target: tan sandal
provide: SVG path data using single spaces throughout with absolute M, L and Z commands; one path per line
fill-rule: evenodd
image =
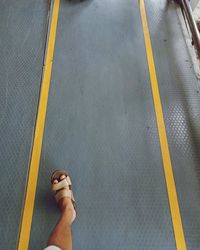
M 56 201 L 59 202 L 59 200 L 65 197 L 66 197 L 70 198 L 74 207 L 74 208 L 76 212 L 76 204 L 72 190 L 72 185 L 71 180 L 68 173 L 64 170 L 57 170 L 55 171 L 54 171 L 51 177 L 51 179 L 52 191 L 54 192 Z M 65 178 L 61 180 L 60 181 L 60 177 L 63 175 L 65 175 Z M 57 182 L 59 183 L 54 183 L 55 180 L 59 181 Z

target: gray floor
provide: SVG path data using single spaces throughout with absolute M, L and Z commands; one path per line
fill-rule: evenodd
M 52 171 L 58 168 L 68 169 L 72 177 L 78 206 L 78 218 L 73 227 L 74 243 L 74 249 L 86 249 L 90 250 L 99 249 L 153 249 L 175 249 L 175 244 L 169 210 L 164 176 L 149 80 L 139 8 L 138 3 L 131 0 L 127 1 L 94 0 L 75 4 L 64 0 L 61 2 L 52 78 L 41 161 L 37 194 L 31 236 L 30 249 L 36 249 L 44 247 L 50 232 L 57 219 L 58 211 L 50 191 L 49 179 Z
M 148 10 L 148 14 L 155 60 L 160 89 L 169 142 L 177 189 L 186 239 L 188 249 L 200 249 L 200 237 L 199 235 L 200 229 L 200 169 L 199 164 L 200 160 L 200 156 L 199 152 L 200 148 L 200 89 L 196 78 L 194 72 L 189 54 L 185 42 L 182 38 L 181 30 L 176 12 L 173 4 L 167 5 L 165 0 L 160 0 L 158 5 L 155 1 L 151 0 L 146 3 Z
M 53 170 L 63 168 L 69 171 L 71 175 L 78 207 L 78 215 L 73 227 L 73 235 L 74 249 L 81 250 L 115 249 L 124 250 L 156 250 L 176 250 L 170 214 L 152 97 L 138 1 L 130 0 L 101 0 L 73 1 L 61 0 L 57 33 L 53 68 L 37 190 L 29 249 L 44 249 L 50 233 L 57 220 L 59 213 L 50 190 L 50 177 Z M 0 172 L 1 206 L 0 210 L 1 224 L 0 249 L 16 249 L 22 204 L 31 148 L 41 78 L 48 6 L 46 1 L 19 0 L 18 2 L 10 0 L 8 4 L 2 0 L 0 11 L 0 138 Z M 199 148 L 200 144 L 200 89 L 194 74 L 187 48 L 184 41 L 174 5 L 166 0 L 148 0 L 146 4 L 154 55 L 176 184 L 185 235 L 188 250 L 200 250 L 200 194 Z
M 20 1 L 11 0 L 7 1 L 1 1 L 0 14 L 0 50 L 1 54 L 0 59 L 0 183 L 1 197 L 0 216 L 1 220 L 0 249 L 16 249 L 18 232 L 19 226 L 27 173 L 36 113 L 42 69 L 44 49 L 48 7 L 46 1 L 18 0 Z

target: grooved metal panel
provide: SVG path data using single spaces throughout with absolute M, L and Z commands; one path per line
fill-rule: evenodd
M 159 3 L 152 1 L 146 1 L 148 18 L 149 22 L 156 65 L 166 125 L 174 172 L 182 218 L 188 250 L 196 250 L 200 249 L 200 239 L 199 235 L 200 229 L 200 170 L 199 166 L 200 160 L 200 156 L 199 152 L 200 146 L 200 102 L 199 85 L 195 76 L 191 60 L 184 40 L 174 4 L 169 4 L 164 0 L 160 0 Z
M 42 69 L 47 13 L 47 4 L 45 1 L 33 0 L 10 0 L 8 1 L 1 1 L 0 14 L 0 114 L 0 183 L 1 197 L 0 216 L 1 220 L 0 249 L 16 249 L 18 232 L 24 192 L 34 127 Z
M 156 125 L 142 30 L 138 1 L 111 0 L 67 1 L 63 0 L 61 3 L 51 86 L 47 114 L 36 200 L 31 234 L 30 249 L 41 249 L 45 246 L 50 233 L 58 218 L 59 212 L 50 190 L 50 176 L 54 169 L 63 168 L 69 171 L 71 175 L 78 207 L 78 216 L 73 228 L 74 249 L 82 250 L 115 249 L 125 250 L 140 249 L 154 249 L 171 250 L 175 249 L 175 244 L 169 209 L 157 130 Z

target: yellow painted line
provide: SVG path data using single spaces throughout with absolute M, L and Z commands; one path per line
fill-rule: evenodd
M 186 245 L 183 228 L 178 201 L 176 189 L 173 172 L 168 143 L 166 132 L 162 107 L 157 78 L 154 60 L 151 42 L 146 13 L 144 0 L 140 0 L 140 8 L 144 37 L 148 64 L 150 77 L 154 105 L 158 130 L 161 149 L 163 164 L 165 176 L 168 195 L 169 202 L 174 233 L 176 244 L 177 250 L 186 250 Z
M 21 228 L 19 236 L 18 250 L 28 250 L 32 220 L 34 205 L 37 183 L 39 167 L 42 145 L 43 137 L 47 106 L 50 84 L 52 68 L 55 41 L 60 2 L 60 0 L 54 0 L 49 36 L 47 48 L 46 60 L 43 72 L 43 78 L 41 86 L 41 90 L 38 111 L 35 130 L 31 160 L 30 163 L 29 174 L 27 182 L 27 187 L 21 224 Z

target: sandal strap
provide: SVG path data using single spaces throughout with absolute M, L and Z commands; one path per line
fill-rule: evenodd
M 72 186 L 71 181 L 69 177 L 68 175 L 66 178 L 59 182 L 55 184 L 53 182 L 52 186 L 52 190 L 55 191 L 57 191 L 61 189 L 69 189 L 69 187 L 71 184 Z
M 52 190 L 55 194 L 55 197 L 57 202 L 61 199 L 65 197 L 70 198 L 75 204 L 75 201 L 72 190 L 71 189 L 71 185 L 72 185 L 70 177 L 66 174 L 65 173 L 66 177 L 62 180 L 57 183 L 53 183 L 52 184 Z M 52 182 L 53 182 L 53 178 L 52 177 Z
M 55 194 L 55 197 L 57 202 L 61 199 L 65 197 L 69 198 L 73 201 L 75 202 L 72 191 L 68 189 L 63 189 L 59 191 Z

